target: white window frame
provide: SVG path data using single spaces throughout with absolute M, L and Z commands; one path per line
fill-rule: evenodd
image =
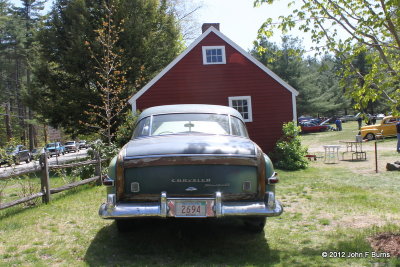
M 233 101 L 236 100 L 247 100 L 248 108 L 248 119 L 243 118 L 244 120 L 244 122 L 251 122 L 253 121 L 252 114 L 252 107 L 251 96 L 231 96 L 233 97 L 228 97 L 229 102 L 229 106 L 233 108 Z M 241 113 L 242 117 L 244 116 Z
M 222 64 L 226 64 L 226 57 L 225 50 L 225 46 L 202 46 L 203 66 L 204 65 L 209 65 Z M 221 49 L 222 53 L 222 62 L 207 62 L 207 60 L 206 51 L 212 49 Z

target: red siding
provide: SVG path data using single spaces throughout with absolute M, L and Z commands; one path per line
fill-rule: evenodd
M 265 152 L 270 152 L 281 133 L 282 123 L 293 120 L 292 101 L 292 93 L 285 88 L 227 43 L 212 32 L 207 36 L 180 61 L 137 100 L 137 109 L 142 110 L 152 106 L 172 104 L 204 104 L 229 105 L 228 96 L 252 96 L 253 122 L 246 123 L 251 139 L 257 143 Z M 225 46 L 227 64 L 215 65 L 203 65 L 202 46 L 221 46 Z

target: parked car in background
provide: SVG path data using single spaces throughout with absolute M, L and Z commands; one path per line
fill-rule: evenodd
M 301 132 L 303 133 L 320 132 L 331 130 L 332 127 L 328 125 L 321 125 L 310 122 L 302 122 L 304 123 L 299 123 L 299 125 L 301 128 Z
M 140 114 L 131 140 L 111 162 L 107 177 L 102 181 L 107 187 L 107 201 L 99 208 L 99 215 L 105 219 L 115 219 L 119 231 L 129 230 L 130 225 L 128 219 L 150 218 L 184 218 L 192 220 L 201 220 L 207 218 L 241 218 L 250 231 L 263 231 L 267 217 L 278 216 L 283 212 L 282 206 L 275 198 L 275 186 L 278 181 L 278 177 L 269 158 L 254 142 L 249 139 L 243 118 L 237 110 L 226 106 L 206 105 L 170 105 L 148 108 Z
M 85 140 L 81 140 L 80 142 L 79 140 L 79 149 L 83 149 L 83 148 L 87 149 L 88 148 L 88 144 L 87 143 Z
M 356 121 L 358 118 L 358 116 L 354 115 L 345 115 L 338 118 L 341 120 L 342 120 L 342 122 L 352 121 Z
M 0 165 L 7 164 L 7 165 L 11 165 L 13 161 L 17 165 L 24 161 L 27 163 L 29 163 L 31 159 L 31 155 L 29 150 L 28 150 L 22 145 L 16 145 L 18 146 L 8 148 L 6 149 L 6 153 L 5 157 L 0 160 Z
M 381 120 L 386 116 L 383 114 L 377 114 L 376 117 L 377 120 Z
M 400 119 L 400 117 L 386 116 L 377 124 L 373 125 L 369 125 L 361 127 L 360 132 L 360 134 L 363 139 L 372 140 L 376 139 L 377 135 L 385 137 L 394 136 L 396 136 L 396 124 Z
M 31 160 L 38 160 L 41 154 L 46 153 L 47 158 L 50 158 L 49 152 L 47 151 L 45 147 L 41 148 L 36 148 L 32 149 L 31 154 Z
M 45 148 L 49 155 L 51 157 L 55 155 L 58 156 L 65 153 L 64 150 L 64 148 L 60 142 L 56 142 L 52 143 L 46 144 Z
M 64 145 L 64 149 L 65 153 L 75 152 L 79 152 L 79 144 L 75 141 L 66 141 Z
M 300 116 L 298 119 L 298 121 L 299 123 L 304 122 L 310 121 L 311 120 L 315 118 L 308 116 Z

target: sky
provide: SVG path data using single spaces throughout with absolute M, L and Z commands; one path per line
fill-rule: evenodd
M 203 6 L 197 12 L 196 17 L 199 24 L 198 36 L 201 36 L 201 25 L 204 23 L 220 23 L 220 31 L 246 51 L 253 49 L 253 41 L 256 40 L 258 30 L 262 24 L 266 19 L 271 18 L 277 22 L 280 15 L 289 15 L 292 11 L 287 6 L 290 0 L 281 0 L 277 1 L 272 5 L 264 4 L 259 7 L 253 7 L 253 0 L 181 0 L 190 2 L 194 5 L 199 5 Z M 309 37 L 298 31 L 294 31 L 289 34 L 298 37 L 302 40 L 305 48 L 313 46 Z M 270 40 L 278 44 L 280 43 L 281 34 L 278 30 Z M 11 3 L 20 6 L 21 0 L 10 0 Z M 47 10 L 51 6 L 52 0 L 47 0 Z
M 290 0 L 283 0 L 277 1 L 272 5 L 264 4 L 259 7 L 253 7 L 253 0 L 203 0 L 203 7 L 199 10 L 198 19 L 199 23 L 220 23 L 220 31 L 229 38 L 245 50 L 247 51 L 252 49 L 254 40 L 256 40 L 258 31 L 263 22 L 270 18 L 277 22 L 279 16 L 288 15 L 291 13 L 287 6 Z M 295 31 L 290 34 L 299 37 L 304 40 L 304 45 L 311 46 L 309 38 L 303 38 L 303 35 L 299 31 Z M 280 39 L 281 35 L 280 31 L 276 31 L 271 40 L 276 43 L 280 43 Z M 199 34 L 201 34 L 201 30 L 199 30 Z

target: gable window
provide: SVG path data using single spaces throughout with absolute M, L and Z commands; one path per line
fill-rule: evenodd
M 226 64 L 225 49 L 225 47 L 223 46 L 203 46 L 202 49 L 203 59 L 203 63 L 204 65 L 215 64 Z
M 242 116 L 245 122 L 252 122 L 252 113 L 251 96 L 235 96 L 233 97 L 229 97 L 229 106 L 237 110 Z

